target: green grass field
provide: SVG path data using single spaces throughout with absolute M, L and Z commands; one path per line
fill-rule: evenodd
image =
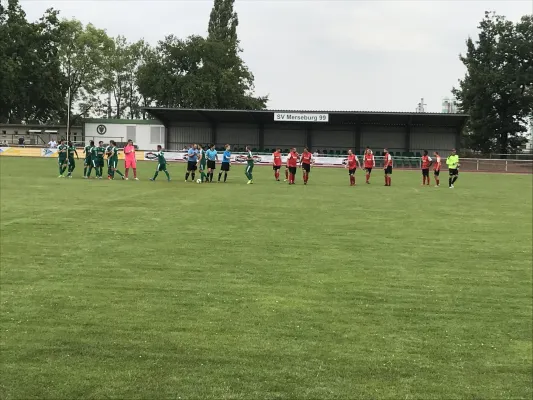
M 169 164 L 173 182 L 149 182 L 155 163 L 141 162 L 139 182 L 82 180 L 81 159 L 73 179 L 58 179 L 56 160 L 0 157 L 1 243 L 1 399 L 148 399 L 349 399 L 532 399 L 532 175 L 462 174 L 454 190 L 443 187 L 420 187 L 420 173 L 394 171 L 392 188 L 383 187 L 382 171 L 375 171 L 371 185 L 365 185 L 362 173 L 358 171 L 358 187 L 350 187 L 346 170 L 314 169 L 308 186 L 291 186 L 273 180 L 270 168 L 256 167 L 254 185 L 245 185 L 244 166 L 235 166 L 227 184 L 201 185 L 183 182 L 184 164 Z

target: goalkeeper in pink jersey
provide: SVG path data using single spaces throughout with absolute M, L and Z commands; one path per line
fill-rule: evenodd
M 134 180 L 138 180 L 137 176 L 136 165 L 135 148 L 133 144 L 133 141 L 130 139 L 127 144 L 124 148 L 125 162 L 125 179 L 128 180 L 129 168 L 133 168 Z

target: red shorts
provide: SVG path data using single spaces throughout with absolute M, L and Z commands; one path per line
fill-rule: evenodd
M 136 160 L 134 159 L 130 160 L 126 159 L 125 162 L 125 168 L 135 168 L 136 170 Z

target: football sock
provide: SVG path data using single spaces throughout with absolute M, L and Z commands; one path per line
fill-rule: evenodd
M 158 175 L 158 171 L 156 169 L 154 176 L 153 175 L 153 180 L 155 180 L 156 179 Z
M 458 178 L 457 176 L 454 176 L 451 183 L 454 184 Z
M 289 170 L 285 169 L 285 179 L 288 179 L 288 171 Z
M 391 186 L 391 178 L 389 175 L 388 180 L 388 185 Z
M 118 170 L 116 170 L 116 173 L 120 175 L 122 177 L 124 177 L 123 173 L 122 173 Z
M 428 175 L 427 180 L 427 185 L 430 185 L 430 178 Z
M 136 168 L 133 168 L 134 178 L 134 179 L 137 178 L 137 173 Z
M 224 175 L 224 182 L 226 182 L 227 178 L 227 172 L 225 172 Z
M 222 173 L 221 171 L 218 175 L 218 181 L 220 182 L 222 174 Z
M 87 169 L 89 168 L 85 167 L 84 168 L 84 176 L 87 176 Z
M 451 188 L 452 182 L 452 178 L 449 178 L 449 185 Z
M 188 171 L 185 175 L 185 180 L 187 181 L 189 177 L 189 173 Z
M 206 179 L 206 174 L 202 171 L 200 172 L 201 176 L 201 180 L 202 182 L 206 181 L 207 177 Z
M 195 179 L 195 174 L 194 171 L 191 175 L 193 182 Z
M 385 185 L 388 185 L 388 178 L 385 174 Z
M 210 174 L 210 182 L 214 181 L 213 180 L 214 173 L 212 171 Z
M 366 174 L 366 182 L 368 182 L 370 177 L 370 175 L 368 174 Z
M 129 168 L 125 170 L 125 177 L 128 178 L 129 172 Z
M 439 185 L 439 181 L 440 182 L 438 178 L 435 178 L 436 184 L 437 185 Z
M 91 165 L 90 167 L 89 165 L 87 175 L 85 176 L 90 177 L 92 170 L 93 169 Z
M 168 180 L 170 180 L 170 176 L 168 172 L 169 171 L 164 170 L 166 171 L 164 171 L 166 175 Z

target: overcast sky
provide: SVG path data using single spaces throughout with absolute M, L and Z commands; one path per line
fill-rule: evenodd
M 427 105 L 425 111 L 440 112 L 443 98 L 451 95 L 450 90 L 464 74 L 465 70 L 457 55 L 465 50 L 465 38 L 476 35 L 478 22 L 482 19 L 485 10 L 493 10 L 516 22 L 523 15 L 533 13 L 533 0 L 514 0 L 492 1 L 483 0 L 415 1 L 298 0 L 236 0 L 235 6 L 240 22 L 238 32 L 243 50 L 242 56 L 255 76 L 256 94 L 270 96 L 269 109 L 400 111 L 414 111 L 422 97 Z M 194 34 L 206 35 L 212 0 L 136 0 L 68 0 L 61 1 L 21 0 L 29 20 L 37 20 L 48 7 L 59 9 L 63 17 L 78 19 L 104 29 L 112 36 L 122 34 L 132 41 L 143 38 L 154 45 L 167 34 L 184 37 Z

